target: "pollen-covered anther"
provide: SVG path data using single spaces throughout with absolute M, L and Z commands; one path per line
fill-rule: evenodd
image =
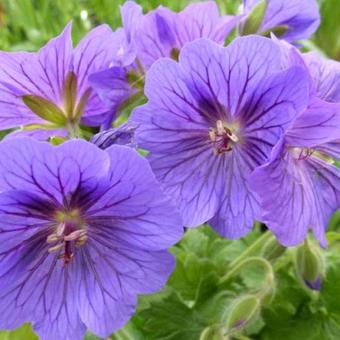
M 228 127 L 220 120 L 219 119 L 216 123 L 216 127 L 214 128 L 210 128 L 209 131 L 209 136 L 210 140 L 214 145 L 214 153 L 217 155 L 227 152 L 232 150 L 232 144 L 235 143 L 239 142 L 239 137 Z

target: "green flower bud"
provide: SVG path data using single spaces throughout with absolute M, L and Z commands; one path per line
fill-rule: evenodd
M 269 261 L 274 261 L 280 257 L 286 250 L 286 247 L 283 246 L 277 242 L 275 237 L 273 235 L 264 245 L 261 254 L 262 256 Z
M 227 321 L 227 329 L 229 332 L 238 330 L 242 328 L 252 320 L 255 319 L 260 310 L 260 300 L 257 296 L 251 295 L 246 295 L 236 300 L 232 306 L 229 313 Z
M 315 245 L 305 241 L 303 245 L 299 246 L 296 252 L 296 269 L 298 274 L 307 287 L 313 290 L 321 290 L 321 280 L 324 273 L 324 261 L 321 253 L 319 248 Z

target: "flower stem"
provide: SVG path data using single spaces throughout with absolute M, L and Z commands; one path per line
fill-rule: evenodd
M 236 266 L 245 259 L 250 256 L 252 256 L 260 250 L 263 246 L 270 238 L 273 235 L 269 232 L 267 231 L 264 233 L 239 256 L 232 262 L 230 263 L 229 268 L 231 269 Z

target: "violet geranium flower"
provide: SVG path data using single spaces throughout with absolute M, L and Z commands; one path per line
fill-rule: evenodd
M 43 340 L 81 340 L 87 328 L 100 337 L 104 338 L 123 325 L 134 313 L 137 294 L 157 291 L 163 286 L 174 267 L 174 257 L 165 250 L 179 240 L 182 234 L 182 224 L 179 216 L 161 191 L 147 162 L 132 149 L 122 146 L 113 146 L 104 152 L 92 144 L 81 140 L 72 140 L 57 147 L 27 138 L 18 138 L 1 142 L 0 148 L 0 329 L 13 329 L 25 322 L 32 322 L 33 328 Z
M 259 22 L 255 32 L 249 32 L 252 33 L 257 33 L 267 35 L 271 32 L 275 33 L 276 36 L 289 42 L 294 42 L 298 40 L 307 39 L 316 31 L 320 23 L 320 17 L 317 0 L 243 0 L 244 14 L 249 15 L 257 6 L 258 15 L 263 15 L 262 20 Z
M 221 16 L 215 1 L 200 2 L 188 5 L 183 11 L 176 13 L 162 6 L 144 15 L 141 7 L 132 1 L 127 1 L 121 8 L 123 27 L 114 32 L 116 53 L 110 68 L 90 77 L 90 81 L 100 97 L 110 108 L 113 113 L 120 110 L 123 103 L 133 96 L 143 92 L 144 74 L 155 61 L 163 57 L 169 57 L 177 59 L 180 50 L 186 43 L 201 38 L 208 38 L 222 45 L 241 17 L 228 15 Z M 105 126 L 110 126 L 114 116 Z
M 258 199 L 249 187 L 249 176 L 254 169 L 265 162 L 272 149 L 298 112 L 307 106 L 309 90 L 308 76 L 302 68 L 294 67 L 281 72 L 280 63 L 280 49 L 274 42 L 267 38 L 255 36 L 236 38 L 226 49 L 204 38 L 189 44 L 182 49 L 178 63 L 169 59 L 158 60 L 147 73 L 145 93 L 149 101 L 146 105 L 135 109 L 131 121 L 138 125 L 135 136 L 138 146 L 150 151 L 149 160 L 153 170 L 167 192 L 179 206 L 186 226 L 193 227 L 208 221 L 220 234 L 232 238 L 240 237 L 251 229 L 254 221 L 259 212 Z
M 0 52 L 0 129 L 21 127 L 21 134 L 29 134 L 41 139 L 54 135 L 76 134 L 80 124 L 91 126 L 98 126 L 105 121 L 109 111 L 92 89 L 88 81 L 88 76 L 92 73 L 99 71 L 108 67 L 114 55 L 114 49 L 111 40 L 114 34 L 106 24 L 94 29 L 83 38 L 74 50 L 72 46 L 71 31 L 71 24 L 68 24 L 60 36 L 53 39 L 37 53 L 11 52 Z
M 306 237 L 307 231 L 311 229 L 322 246 L 326 246 L 325 231 L 330 218 L 335 211 L 340 208 L 340 170 L 333 162 L 340 159 L 340 106 L 338 88 L 340 90 L 339 63 L 332 61 L 328 61 L 313 53 L 298 55 L 301 60 L 290 58 L 291 64 L 295 60 L 300 64 L 302 60 L 310 73 L 310 102 L 307 109 L 299 116 L 273 151 L 269 162 L 255 170 L 252 176 L 252 188 L 259 194 L 262 210 L 262 219 L 284 245 L 291 246 L 298 244 Z M 289 51 L 297 55 L 293 47 Z

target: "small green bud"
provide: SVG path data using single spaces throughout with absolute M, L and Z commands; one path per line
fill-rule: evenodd
M 313 290 L 321 290 L 321 280 L 324 273 L 324 261 L 321 252 L 317 246 L 307 241 L 305 241 L 303 245 L 299 246 L 296 252 L 296 269 L 298 274 L 307 287 Z
M 236 300 L 232 306 L 228 316 L 227 323 L 227 329 L 230 333 L 230 331 L 238 330 L 242 328 L 257 316 L 257 315 L 260 310 L 260 299 L 253 295 L 246 295 Z
M 61 109 L 53 103 L 48 100 L 38 96 L 28 95 L 22 96 L 22 98 L 25 105 L 34 113 L 38 116 L 46 121 L 50 122 L 59 126 L 64 126 L 66 122 L 66 117 Z
M 206 327 L 201 334 L 199 340 L 221 340 L 225 339 L 224 335 L 223 334 L 223 328 L 217 325 L 213 325 L 213 326 Z
M 246 20 L 242 29 L 242 34 L 240 35 L 246 35 L 253 34 L 257 33 L 261 25 L 265 15 L 268 4 L 268 0 L 261 0 L 261 1 L 257 3 L 254 7 Z
M 272 236 L 264 245 L 262 249 L 261 255 L 266 259 L 269 261 L 274 261 L 284 254 L 287 248 L 283 246 L 277 242 L 274 236 Z

